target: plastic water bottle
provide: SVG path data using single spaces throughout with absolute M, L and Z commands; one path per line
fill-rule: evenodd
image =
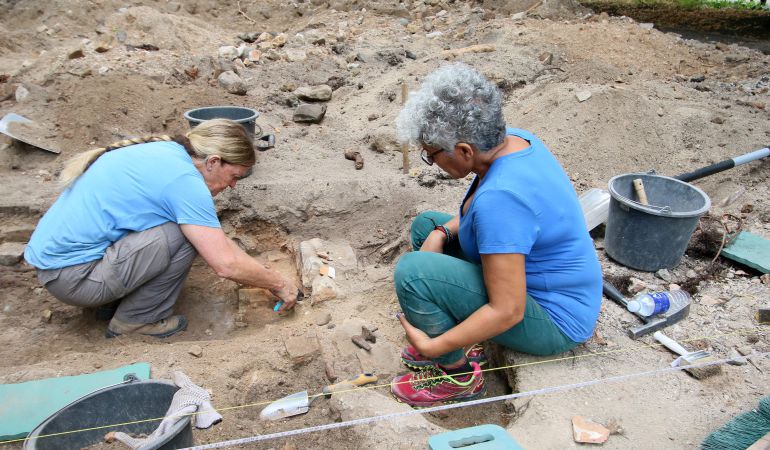
M 627 309 L 631 312 L 644 316 L 651 316 L 664 313 L 673 307 L 675 310 L 689 302 L 690 296 L 686 291 L 681 290 L 663 291 L 662 292 L 639 294 L 628 302 Z

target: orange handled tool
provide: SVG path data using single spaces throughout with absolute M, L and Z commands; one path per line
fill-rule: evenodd
M 377 382 L 379 377 L 370 373 L 362 373 L 353 378 L 329 385 L 325 386 L 322 391 L 326 398 L 330 398 L 332 394 L 353 389 L 353 388 Z

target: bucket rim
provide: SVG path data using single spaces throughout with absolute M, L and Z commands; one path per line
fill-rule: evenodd
M 649 214 L 662 217 L 681 218 L 688 218 L 699 217 L 707 213 L 711 206 L 711 201 L 709 196 L 701 189 L 689 183 L 679 180 L 675 178 L 657 174 L 653 174 L 646 172 L 632 172 L 613 176 L 608 182 L 608 188 L 611 198 L 633 209 Z M 620 194 L 615 190 L 613 185 L 615 181 L 620 178 L 631 176 L 642 176 L 666 179 L 684 185 L 700 194 L 705 201 L 703 206 L 695 211 L 685 212 L 674 212 L 658 206 L 644 205 Z
M 226 105 L 221 105 L 219 106 L 211 106 L 195 108 L 185 111 L 183 115 L 186 120 L 197 123 L 201 123 L 207 120 L 212 120 L 210 119 L 201 119 L 193 117 L 190 114 L 195 112 L 216 109 L 239 109 L 249 111 L 251 112 L 251 115 L 245 118 L 241 119 L 233 120 L 239 122 L 246 122 L 255 121 L 259 117 L 260 113 L 256 110 L 252 108 L 242 106 Z
M 123 386 L 145 384 L 162 384 L 172 386 L 178 388 L 173 382 L 159 379 L 149 379 L 145 380 L 124 382 L 97 389 L 74 400 L 53 413 L 33 428 L 24 439 L 22 446 L 22 450 L 32 450 L 37 448 L 36 443 L 43 428 L 50 422 L 64 411 L 79 402 L 107 391 L 114 388 L 118 388 Z M 191 416 L 187 415 L 178 420 L 158 443 L 161 447 L 163 445 L 179 434 L 183 429 L 191 424 Z M 157 419 L 159 425 L 163 417 L 150 419 Z M 105 433 L 110 430 L 105 429 Z

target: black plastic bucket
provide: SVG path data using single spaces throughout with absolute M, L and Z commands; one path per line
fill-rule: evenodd
M 193 128 L 204 121 L 219 118 L 229 119 L 241 124 L 255 137 L 259 137 L 262 133 L 261 129 L 256 130 L 256 118 L 260 115 L 257 111 L 251 108 L 232 106 L 214 106 L 210 107 L 205 107 L 189 110 L 184 113 L 184 117 L 188 122 L 190 127 Z
M 609 190 L 611 197 L 608 217 L 605 234 L 605 251 L 612 259 L 630 268 L 646 271 L 654 271 L 664 268 L 672 268 L 678 264 L 682 257 L 700 217 L 708 211 L 711 205 L 709 197 L 701 190 L 685 182 L 669 177 L 644 173 L 633 173 L 613 177 L 609 182 Z M 643 205 L 632 199 L 636 198 L 632 180 L 642 178 L 649 205 Z
M 150 434 L 159 426 L 169 407 L 172 399 L 178 387 L 171 383 L 158 380 L 128 382 L 104 388 L 82 397 L 58 411 L 35 428 L 24 441 L 23 450 L 55 450 L 80 449 L 103 442 L 105 434 L 111 431 L 120 431 L 130 434 Z M 163 440 L 157 442 L 153 445 L 143 446 L 140 450 L 169 450 L 193 446 L 193 441 L 190 417 L 186 416 L 177 422 Z M 56 433 L 73 432 L 78 432 L 56 435 Z

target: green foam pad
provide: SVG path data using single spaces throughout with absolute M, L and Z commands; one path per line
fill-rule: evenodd
M 770 273 L 770 241 L 761 237 L 748 232 L 742 231 L 722 250 L 721 254 L 725 257 L 765 273 Z
M 78 399 L 94 391 L 123 382 L 125 374 L 133 374 L 141 380 L 147 380 L 150 376 L 150 366 L 146 363 L 137 363 L 110 370 L 87 374 L 30 381 L 21 383 L 0 385 L 0 441 L 4 441 L 24 438 L 37 426 L 54 413 Z

